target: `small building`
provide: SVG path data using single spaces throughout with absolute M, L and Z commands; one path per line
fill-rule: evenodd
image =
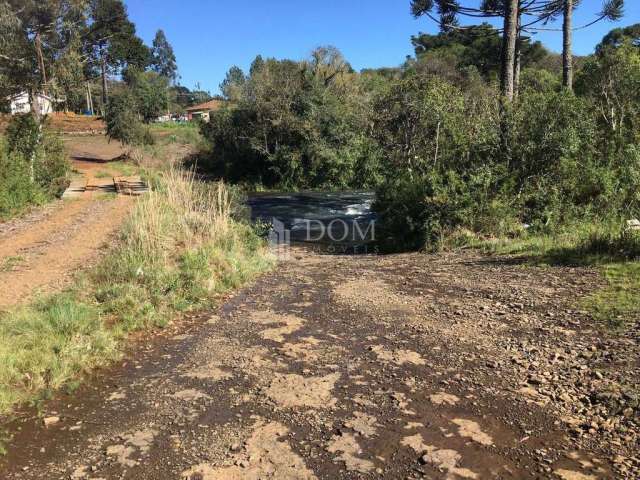
M 210 121 L 209 120 L 209 113 L 216 110 L 220 109 L 225 102 L 222 100 L 218 100 L 214 99 L 207 102 L 192 106 L 186 109 L 187 115 L 189 121 L 197 119 L 200 119 L 206 122 Z
M 22 92 L 9 97 L 8 98 L 10 105 L 10 110 L 12 115 L 23 114 L 31 112 L 31 103 L 29 99 L 29 94 L 26 92 Z M 36 102 L 39 108 L 39 113 L 42 115 L 53 113 L 53 108 L 54 100 L 46 94 L 37 94 Z
M 172 120 L 172 115 L 169 113 L 166 114 L 158 116 L 155 120 L 155 122 L 159 123 L 163 123 L 168 122 Z

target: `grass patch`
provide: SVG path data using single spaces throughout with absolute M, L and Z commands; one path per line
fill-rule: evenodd
M 140 167 L 131 164 L 120 160 L 109 162 L 108 165 L 109 171 L 100 171 L 96 176 L 97 178 L 99 174 L 103 174 L 106 176 L 130 176 L 140 174 Z
M 584 304 L 596 319 L 614 328 L 623 328 L 630 325 L 640 317 L 640 262 L 617 263 L 604 266 L 602 269 L 608 285 L 604 288 L 594 293 L 584 300 Z
M 204 140 L 200 132 L 200 128 L 197 122 L 178 123 L 174 122 L 165 122 L 167 123 L 151 124 L 150 130 L 155 139 L 161 144 L 175 144 L 192 145 L 198 147 L 202 146 Z
M 99 171 L 93 176 L 96 178 L 100 179 L 104 178 L 108 178 L 113 177 L 113 173 L 111 172 L 103 171 Z
M 9 256 L 3 259 L 0 265 L 0 272 L 8 272 L 12 270 L 19 265 L 25 261 L 25 257 L 18 255 L 14 256 Z
M 227 187 L 221 183 L 206 185 L 196 182 L 192 175 L 171 171 L 162 175 L 157 189 L 140 199 L 125 224 L 116 245 L 98 266 L 78 277 L 74 286 L 66 291 L 0 315 L 0 413 L 7 413 L 16 404 L 48 397 L 50 393 L 64 386 L 73 387 L 83 373 L 112 361 L 120 355 L 122 342 L 130 332 L 164 326 L 179 312 L 210 307 L 220 298 L 220 294 L 249 280 L 270 266 L 271 260 L 262 243 L 249 226 L 234 220 L 231 214 L 233 207 Z

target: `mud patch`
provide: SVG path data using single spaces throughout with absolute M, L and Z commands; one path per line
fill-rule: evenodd
M 314 337 L 304 337 L 300 343 L 284 343 L 280 350 L 284 355 L 290 358 L 297 359 L 309 362 L 310 361 L 314 361 L 318 359 L 320 355 L 318 347 L 322 342 Z
M 289 430 L 280 423 L 274 422 L 266 424 L 259 422 L 244 447 L 244 452 L 234 456 L 235 465 L 223 467 L 217 467 L 207 464 L 197 465 L 182 473 L 181 478 L 185 480 L 254 480 L 270 478 L 288 480 L 316 480 L 314 473 L 307 468 L 301 457 L 294 452 L 288 443 L 280 438 L 288 434 Z
M 114 392 L 105 399 L 109 402 L 113 401 L 122 400 L 127 398 L 126 393 L 122 392 Z
M 204 393 L 194 389 L 184 389 L 186 390 L 179 391 L 169 396 L 173 398 L 184 401 L 189 402 L 195 401 L 201 399 L 210 399 L 211 397 Z
M 221 381 L 233 378 L 232 374 L 217 367 L 218 366 L 210 365 L 208 366 L 202 366 L 195 369 L 186 371 L 182 376 L 189 378 L 200 380 L 204 380 Z
M 340 377 L 339 372 L 321 377 L 313 377 L 307 378 L 295 374 L 277 375 L 266 390 L 266 395 L 274 401 L 279 406 L 283 408 L 294 408 L 298 407 L 319 408 L 327 408 L 332 407 L 336 404 L 337 399 L 331 395 L 336 383 Z
M 435 449 L 423 455 L 422 460 L 425 464 L 429 464 L 438 469 L 446 471 L 449 475 L 446 478 L 455 478 L 459 477 L 469 479 L 477 479 L 480 477 L 474 472 L 465 468 L 461 468 L 457 466 L 462 458 L 460 454 L 457 451 L 449 449 Z
M 156 430 L 148 429 L 137 431 L 131 434 L 120 436 L 124 443 L 108 446 L 106 449 L 107 456 L 114 457 L 117 462 L 122 466 L 132 468 L 140 463 L 136 460 L 132 459 L 131 456 L 138 452 L 142 455 L 147 454 L 153 442 L 155 437 L 158 433 Z
M 563 480 L 596 480 L 596 477 L 592 475 L 589 475 L 574 471 L 568 470 L 560 469 L 553 472 Z
M 424 443 L 424 440 L 421 434 L 415 434 L 417 435 L 408 436 L 404 438 L 401 442 L 402 445 L 410 448 L 414 450 L 417 454 L 422 454 L 430 450 L 432 447 Z
M 388 311 L 395 311 L 399 310 L 409 313 L 413 311 L 419 304 L 419 299 L 414 297 L 404 296 L 397 293 L 382 280 L 366 278 L 361 278 L 343 283 L 332 290 L 334 294 L 341 302 L 367 310 L 376 309 L 380 309 Z
M 465 468 L 457 467 L 462 457 L 457 451 L 450 449 L 439 449 L 431 445 L 426 444 L 421 434 L 416 435 L 405 437 L 401 442 L 402 445 L 412 448 L 417 454 L 421 455 L 421 462 L 432 466 L 437 469 L 448 473 L 447 478 L 455 478 L 459 477 L 469 479 L 477 479 L 480 477 L 474 472 Z
M 345 427 L 349 428 L 353 430 L 361 435 L 365 437 L 370 437 L 375 435 L 377 430 L 377 419 L 372 416 L 362 412 L 354 412 L 353 418 L 349 419 L 344 423 Z

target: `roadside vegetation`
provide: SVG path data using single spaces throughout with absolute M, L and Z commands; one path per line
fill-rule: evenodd
M 25 210 L 30 206 L 44 203 L 61 194 L 67 186 L 70 167 L 60 137 L 45 125 L 41 131 L 30 115 L 14 117 L 9 124 L 4 136 L 0 136 L 0 220 L 4 220 Z
M 212 306 L 221 294 L 248 281 L 269 266 L 271 261 L 261 241 L 249 226 L 233 218 L 231 213 L 235 210 L 228 187 L 221 183 L 202 185 L 189 173 L 171 170 L 162 175 L 157 189 L 140 199 L 126 223 L 115 245 L 96 267 L 78 276 L 74 285 L 63 292 L 42 298 L 31 304 L 3 313 L 0 317 L 0 411 L 5 413 L 18 403 L 45 397 L 53 391 L 66 385 L 72 387 L 80 375 L 117 358 L 126 335 L 134 331 L 164 326 L 179 312 L 198 310 Z

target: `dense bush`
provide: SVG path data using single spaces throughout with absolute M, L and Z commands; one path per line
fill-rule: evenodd
M 473 236 L 515 236 L 525 231 L 549 234 L 578 223 L 621 223 L 640 214 L 640 137 L 637 133 L 640 120 L 640 49 L 623 43 L 616 48 L 609 47 L 588 61 L 580 75 L 576 94 L 560 90 L 547 72 L 527 73 L 518 101 L 499 119 L 497 106 L 498 93 L 487 89 L 482 96 L 471 96 L 468 89 L 459 89 L 439 76 L 418 74 L 395 82 L 377 103 L 375 132 L 384 151 L 386 180 L 379 188 L 375 207 L 379 214 L 386 244 L 395 248 L 437 248 L 463 232 Z M 508 150 L 501 148 L 501 135 L 509 146 Z M 610 238 L 611 246 L 620 243 Z M 619 232 L 613 237 L 623 238 Z
M 203 126 L 203 135 L 211 144 L 211 155 L 199 165 L 233 181 L 245 181 L 284 188 L 344 188 L 373 186 L 380 179 L 378 168 L 380 153 L 371 135 L 370 114 L 371 95 L 364 87 L 360 79 L 334 48 L 322 48 L 315 51 L 310 60 L 301 62 L 256 59 L 248 76 L 229 75 L 224 90 L 233 96 L 231 105 L 211 114 L 211 121 Z M 237 76 L 237 84 L 231 84 Z
M 247 76 L 235 66 L 224 81 L 227 106 L 211 115 L 211 122 L 201 128 L 212 149 L 201 165 L 230 181 L 258 184 L 274 188 L 376 188 L 375 207 L 384 244 L 397 248 L 436 248 L 461 238 L 519 236 L 528 231 L 547 235 L 585 222 L 621 224 L 640 215 L 640 49 L 632 38 L 603 42 L 595 54 L 578 65 L 575 93 L 561 88 L 560 60 L 536 43 L 527 45 L 517 98 L 511 105 L 502 105 L 495 77 L 499 44 L 453 33 L 413 38 L 417 57 L 399 68 L 354 72 L 334 48 L 317 49 L 307 61 L 299 62 L 256 59 Z
M 40 128 L 31 115 L 14 116 L 7 128 L 5 141 L 0 141 L 0 218 L 6 218 L 19 212 L 30 205 L 42 203 L 48 199 L 61 194 L 67 186 L 70 167 L 59 135 L 49 130 L 46 125 Z
M 134 146 L 153 143 L 153 139 L 149 131 L 143 124 L 140 119 L 137 100 L 131 91 L 126 90 L 118 95 L 112 96 L 107 107 L 105 116 L 106 132 L 110 139 L 114 139 L 119 141 L 124 145 Z

